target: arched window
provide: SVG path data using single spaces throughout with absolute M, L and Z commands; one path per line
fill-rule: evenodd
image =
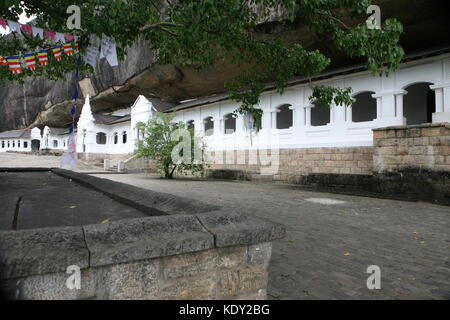
M 214 133 L 214 124 L 213 119 L 212 117 L 208 117 L 204 119 L 204 126 L 205 136 L 212 136 Z
M 276 119 L 276 128 L 279 129 L 288 129 L 292 127 L 293 125 L 293 110 L 290 109 L 291 105 L 287 104 L 286 104 L 277 108 Z
M 15 141 L 12 142 L 12 147 L 15 148 Z
M 113 136 L 113 138 L 114 144 L 118 144 L 118 134 L 116 131 Z
M 136 126 L 136 137 L 138 141 L 142 140 L 143 138 L 144 133 L 144 129 L 142 128 L 141 128 L 144 124 L 145 123 L 139 122 Z
M 18 148 L 22 147 L 21 146 L 21 141 L 19 140 L 17 141 L 18 145 Z
M 96 143 L 100 145 L 105 145 L 107 141 L 107 138 L 105 133 L 101 132 L 99 132 L 98 134 L 97 132 L 96 139 Z
M 225 134 L 231 134 L 235 132 L 236 130 L 236 118 L 234 117 L 232 113 L 231 113 L 224 116 L 224 129 Z
M 10 148 L 10 141 L 8 141 L 7 144 L 7 148 Z
M 53 140 L 53 147 L 56 148 L 58 147 L 58 141 L 57 140 Z
M 125 144 L 127 143 L 127 133 L 128 132 L 124 131 L 122 133 L 122 143 Z
M 363 122 L 372 121 L 376 119 L 377 115 L 377 105 L 376 100 L 372 96 L 375 92 L 364 92 L 359 94 L 354 97 L 355 101 L 352 106 L 352 122 Z
M 5 141 L 2 141 L 1 145 L 2 149 L 5 148 Z
M 405 88 L 408 94 L 404 96 L 404 116 L 407 120 L 407 125 L 411 125 L 432 122 L 432 114 L 436 111 L 435 98 L 435 92 L 429 88 L 432 83 L 418 83 L 409 86 Z
M 24 148 L 28 148 L 28 142 L 26 141 L 24 141 Z
M 187 120 L 186 126 L 188 130 L 190 130 L 194 131 L 195 129 L 195 125 L 194 120 L 189 120 L 188 122 Z
M 317 105 L 312 108 L 311 109 L 311 126 L 322 126 L 326 125 L 331 122 L 330 121 L 330 107 L 328 106 L 323 106 Z

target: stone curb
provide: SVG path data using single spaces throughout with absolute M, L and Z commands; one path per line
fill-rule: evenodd
M 129 185 L 91 176 L 62 169 L 51 169 L 51 171 L 65 178 L 71 179 L 76 182 L 94 190 L 98 191 L 119 202 L 134 208 L 146 214 L 153 216 L 172 214 L 189 214 L 194 211 L 199 213 L 217 210 L 218 206 L 213 206 L 199 201 L 171 195 L 166 193 L 157 192 L 143 189 Z
M 67 267 L 71 265 L 76 265 L 83 269 L 89 267 L 89 251 L 86 246 L 83 231 L 81 227 L 59 227 L 57 228 L 47 228 L 16 231 L 0 231 L 0 279 L 6 279 L 22 277 L 47 273 L 62 272 L 66 272 Z
M 82 269 L 117 264 L 207 250 L 216 248 L 264 243 L 285 237 L 285 228 L 281 225 L 250 216 L 240 214 L 201 202 L 150 191 L 103 179 L 59 169 L 51 169 L 54 173 L 99 191 L 119 201 L 151 215 L 150 217 L 120 220 L 108 223 L 73 227 L 65 227 L 12 231 L 0 231 L 0 280 L 13 279 L 50 273 L 65 272 L 70 265 L 77 265 Z

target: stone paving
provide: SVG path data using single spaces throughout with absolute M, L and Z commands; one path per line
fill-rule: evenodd
M 287 228 L 286 239 L 274 242 L 268 293 L 270 299 L 450 299 L 450 207 L 439 206 L 426 203 L 405 202 L 304 191 L 296 186 L 242 182 L 179 180 L 168 181 L 142 174 L 114 175 L 101 175 L 97 176 L 152 190 L 164 192 L 230 207 L 241 212 L 284 224 Z M 0 167 L 58 166 L 58 158 L 52 158 L 20 155 L 0 154 Z M 378 265 L 381 269 L 381 290 L 368 290 L 366 284 L 369 275 L 366 271 L 369 265 Z
M 0 153 L 0 167 L 37 167 L 52 168 L 56 168 L 60 167 L 60 156 L 53 156 L 35 155 L 15 153 Z M 78 167 L 76 171 L 81 172 L 90 172 L 97 171 L 95 172 L 103 171 L 103 168 L 96 167 L 87 165 L 80 161 L 78 163 Z M 71 169 L 66 166 L 65 169 Z
M 284 224 L 287 228 L 287 238 L 274 243 L 268 292 L 270 299 L 450 299 L 450 207 L 439 206 L 426 203 L 405 202 L 304 191 L 295 186 L 242 182 L 179 180 L 168 181 L 142 174 L 123 175 L 95 175 L 105 178 L 152 190 L 156 190 L 234 208 L 239 212 L 250 212 L 256 216 Z M 368 290 L 367 285 L 367 269 L 371 264 L 381 267 L 381 290 Z

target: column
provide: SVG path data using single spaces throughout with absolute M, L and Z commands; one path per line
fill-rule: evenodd
M 404 116 L 404 97 L 407 93 L 406 91 L 402 90 L 394 93 L 395 99 L 395 114 L 396 118 L 401 122 L 399 123 L 405 125 L 406 123 L 406 119 Z
M 376 99 L 377 109 L 377 115 L 376 120 L 381 120 L 382 116 L 383 116 L 382 111 L 382 97 L 378 95 L 375 94 L 371 96 L 375 99 Z
M 352 121 L 352 106 L 348 106 L 345 108 L 346 116 L 346 122 L 348 123 L 352 123 L 353 119 Z
M 311 125 L 311 109 L 313 106 L 311 105 L 309 105 L 305 107 L 305 125 L 308 127 L 312 126 Z
M 450 122 L 450 83 L 445 83 L 443 84 L 430 86 L 430 89 L 435 91 L 436 105 L 436 112 L 432 116 L 432 123 Z

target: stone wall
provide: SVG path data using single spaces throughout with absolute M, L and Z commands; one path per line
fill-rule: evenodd
M 279 151 L 263 150 L 262 153 L 268 155 L 267 159 L 274 159 L 273 168 L 278 168 L 274 174 L 265 176 L 260 174 L 262 168 L 271 166 L 262 166 L 260 155 L 256 152 L 243 151 L 225 152 L 217 154 L 213 153 L 209 156 L 215 161 L 210 170 L 218 170 L 215 175 L 231 170 L 240 172 L 241 178 L 271 180 L 289 182 L 294 182 L 302 176 L 317 173 L 342 174 L 371 174 L 373 166 L 373 147 L 353 147 L 351 148 L 319 148 L 297 149 L 280 149 Z
M 5 298 L 41 300 L 63 299 L 136 300 L 209 300 L 213 299 L 230 300 L 234 299 L 257 300 L 266 299 L 268 275 L 267 269 L 271 255 L 271 242 L 256 245 L 228 247 L 178 255 L 99 267 L 94 267 L 81 270 L 81 290 L 71 290 L 67 288 L 66 282 L 70 275 L 64 272 L 35 275 L 3 282 L 0 286 L 4 292 L 9 293 L 15 292 L 16 296 L 7 295 Z M 8 286 L 17 290 L 8 290 Z
M 60 169 L 51 169 L 54 173 L 102 193 L 117 201 L 139 210 L 149 216 L 142 218 L 119 220 L 101 224 L 8 231 L 0 231 L 0 297 L 10 299 L 266 299 L 269 263 L 271 256 L 272 241 L 285 237 L 285 228 L 281 225 L 256 218 L 244 212 L 240 214 L 202 202 L 137 188 L 132 186 Z M 71 275 L 67 270 L 70 266 L 77 266 L 80 271 L 80 289 L 70 289 L 66 284 Z
M 428 124 L 412 126 L 403 126 L 383 128 L 374 130 L 374 168 L 377 173 L 398 172 L 416 170 L 430 171 L 435 172 L 450 172 L 450 123 L 445 123 L 441 124 Z

